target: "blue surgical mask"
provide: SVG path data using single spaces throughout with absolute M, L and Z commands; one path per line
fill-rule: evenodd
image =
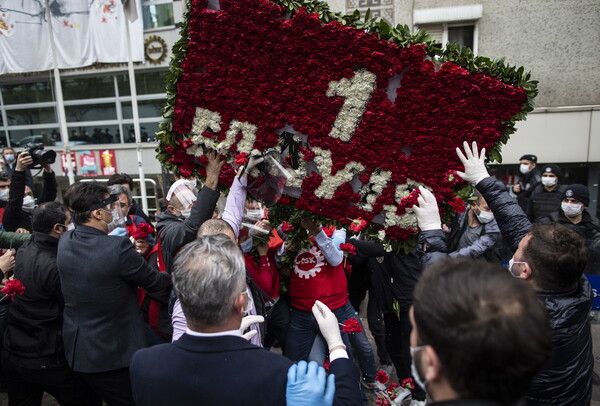
M 7 154 L 5 155 L 4 156 L 4 157 L 6 161 L 6 162 L 11 163 L 15 160 L 15 158 L 14 154 Z
M 240 247 L 243 253 L 247 253 L 252 250 L 253 244 L 253 239 L 250 237 L 249 236 L 244 242 L 240 243 Z

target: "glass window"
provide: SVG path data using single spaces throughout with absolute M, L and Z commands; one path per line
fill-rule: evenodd
M 9 130 L 9 136 L 11 141 L 11 145 L 15 147 L 23 147 L 29 143 L 42 143 L 46 146 L 55 146 L 62 145 L 60 138 L 59 132 L 57 128 L 45 128 L 47 129 L 23 130 Z
M 158 130 L 158 122 L 154 123 L 140 123 L 140 130 L 141 142 L 152 142 L 157 140 L 155 134 Z M 134 129 L 133 125 L 124 125 L 123 127 L 125 132 L 124 137 L 124 143 L 131 143 L 135 142 L 135 136 Z
M 165 105 L 165 100 L 154 100 L 150 101 L 138 101 L 138 109 L 139 117 L 142 118 L 160 117 L 163 109 Z M 132 102 L 124 102 L 122 105 L 122 110 L 123 118 L 128 119 L 133 119 Z
M 470 47 L 468 48 L 473 49 L 474 33 L 474 28 L 473 24 L 468 26 L 448 27 L 448 42 L 453 42 L 457 44 L 462 47 L 465 46 Z
M 135 73 L 136 88 L 137 94 L 161 94 L 166 92 L 166 88 L 165 77 L 166 71 L 155 71 L 151 72 Z M 116 76 L 117 77 L 119 96 L 131 96 L 129 81 L 129 76 L 126 74 Z
M 29 103 L 48 102 L 53 100 L 52 86 L 49 81 L 47 82 L 39 82 L 4 86 L 1 88 L 4 105 Z
M 102 120 L 112 120 L 117 119 L 115 104 L 95 104 L 75 106 L 65 106 L 66 118 L 68 122 L 97 121 Z
M 169 26 L 173 26 L 174 24 L 173 5 L 171 1 L 166 2 L 156 1 L 148 1 L 143 3 L 142 7 L 143 17 L 144 29 L 150 29 Z
M 57 122 L 55 111 L 53 107 L 48 107 L 44 108 L 37 108 L 17 110 L 6 110 L 8 125 L 23 125 L 32 124 L 55 123 Z
M 98 76 L 100 77 L 78 78 L 62 78 L 62 84 L 63 96 L 64 100 L 71 100 L 97 98 L 108 97 L 114 97 L 115 93 L 114 89 L 113 76 Z
M 71 145 L 100 144 L 121 143 L 120 134 L 118 125 L 106 125 L 94 127 L 84 126 L 74 126 L 68 125 L 69 137 L 69 141 Z

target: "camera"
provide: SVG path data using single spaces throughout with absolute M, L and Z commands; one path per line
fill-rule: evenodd
M 32 157 L 33 161 L 33 166 L 38 165 L 53 164 L 56 159 L 56 152 L 52 150 L 45 150 L 43 143 L 29 143 L 24 146 L 26 152 Z

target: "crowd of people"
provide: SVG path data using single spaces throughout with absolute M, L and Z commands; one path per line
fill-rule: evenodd
M 409 252 L 389 252 L 380 243 L 361 239 L 361 234 L 302 219 L 310 244 L 297 253 L 292 267 L 281 262 L 287 249 L 285 227 L 274 228 L 268 219 L 268 209 L 247 196 L 248 174 L 262 161 L 253 157 L 234 179 L 222 211 L 216 207 L 220 197 L 217 186 L 224 161 L 216 151 L 207 152 L 206 179 L 201 187 L 195 179 L 177 179 L 166 193 L 163 206 L 153 221 L 132 198 L 133 180 L 127 174 L 116 174 L 106 183 L 82 182 L 71 185 L 58 202 L 56 177 L 49 164 L 42 167 L 42 193 L 35 199 L 30 167 L 34 162 L 27 152 L 3 151 L 4 172 L 0 172 L 0 245 L 5 251 L 0 258 L 4 289 L 0 299 L 1 385 L 8 393 L 9 405 L 40 405 L 45 391 L 63 405 L 341 405 L 367 405 L 369 396 L 382 405 L 590 405 L 594 364 L 589 315 L 593 298 L 586 274 L 600 273 L 600 225 L 588 211 L 590 192 L 583 184 L 564 185 L 558 165 L 539 165 L 536 155 L 522 156 L 518 183 L 509 187 L 488 175 L 484 151 L 466 143 L 457 153 L 465 168 L 457 174 L 475 187 L 466 211 L 456 216 L 451 224 L 442 224 L 436 197 L 422 186 L 415 212 L 420 231 L 418 247 Z M 357 311 L 367 305 L 367 320 L 375 345 L 371 344 Z M 356 255 L 347 255 L 340 247 L 344 243 L 355 247 Z M 402 387 L 384 385 L 393 374 Z

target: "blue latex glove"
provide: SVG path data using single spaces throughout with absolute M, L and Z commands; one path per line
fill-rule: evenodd
M 335 392 L 335 375 L 331 374 L 328 377 L 325 369 L 312 360 L 308 365 L 305 361 L 301 361 L 289 367 L 286 394 L 286 404 L 289 406 L 332 406 Z
M 122 227 L 117 227 L 119 228 L 116 228 L 111 232 L 107 234 L 111 236 L 123 237 L 127 237 L 128 235 L 126 228 Z

